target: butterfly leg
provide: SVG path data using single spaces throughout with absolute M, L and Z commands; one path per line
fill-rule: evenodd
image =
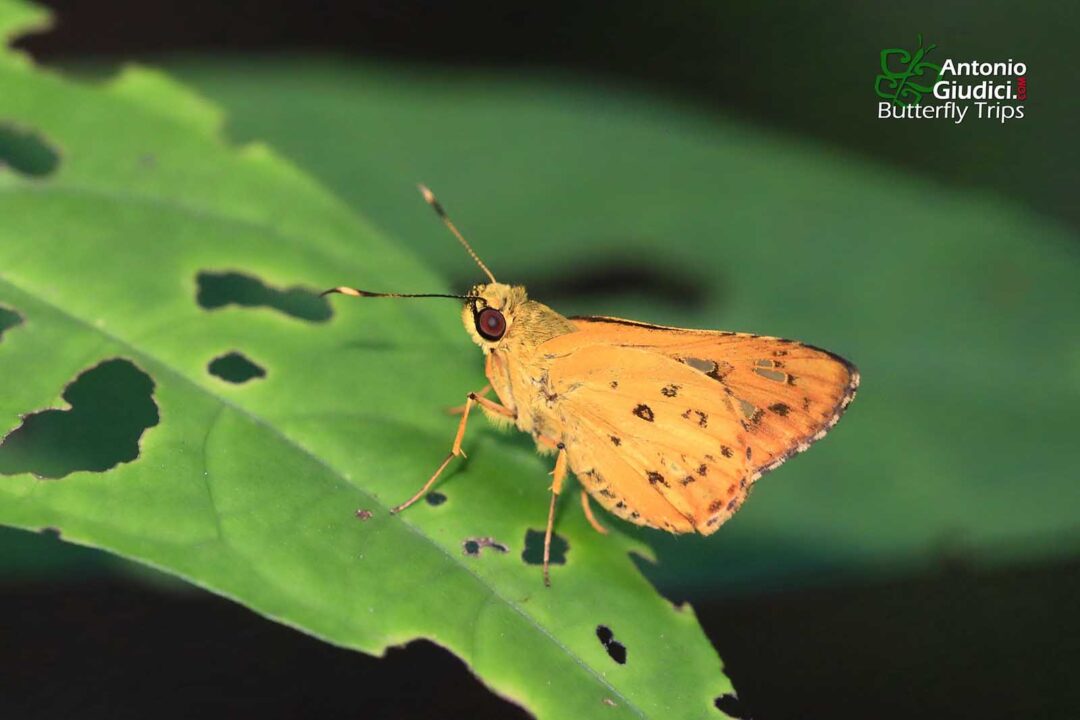
M 484 397 L 479 393 L 471 393 L 470 398 L 484 409 L 496 414 L 512 420 L 516 420 L 516 414 L 508 408 L 496 402 L 490 400 Z M 487 389 L 491 389 L 489 385 Z
M 448 408 L 446 411 L 448 415 L 459 415 L 464 413 L 465 404 Z M 485 398 L 492 388 L 490 384 L 474 394 L 479 398 Z
M 461 447 L 470 411 L 474 404 L 479 404 L 493 412 L 513 416 L 512 412 L 508 409 L 475 393 L 469 393 L 463 408 L 462 415 L 451 450 L 425 485 L 407 501 L 391 509 L 392 514 L 399 513 L 413 504 L 426 494 L 453 458 L 457 456 L 466 456 Z
M 564 444 L 558 443 L 558 454 L 553 474 L 552 492 L 544 541 L 543 564 L 543 576 L 545 585 L 550 587 L 550 576 L 549 572 L 550 550 L 556 504 L 559 495 L 567 472 L 567 459 Z
M 586 518 L 592 527 L 601 534 L 607 534 L 608 530 L 596 519 L 592 511 L 589 495 L 586 490 L 581 489 L 581 503 Z

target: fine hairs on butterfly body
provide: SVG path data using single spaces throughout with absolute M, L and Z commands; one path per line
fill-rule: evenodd
M 340 286 L 327 291 L 356 297 L 449 298 L 463 300 L 462 321 L 470 337 L 484 351 L 487 387 L 467 395 L 451 450 L 421 489 L 391 512 L 400 512 L 424 496 L 454 457 L 464 454 L 461 447 L 471 410 L 477 405 L 496 424 L 510 424 L 532 436 L 540 452 L 556 454 L 544 546 L 543 579 L 550 586 L 549 559 L 555 504 L 570 470 L 582 483 L 581 502 L 587 519 L 599 532 L 607 532 L 591 512 L 590 497 L 622 520 L 675 533 L 711 534 L 738 510 L 756 480 L 825 435 L 834 426 L 854 397 L 860 379 L 856 367 L 839 356 L 802 342 L 744 333 L 673 328 L 610 317 L 567 317 L 528 297 L 525 287 L 499 283 L 455 226 L 429 189 L 420 185 L 422 195 L 491 281 L 474 286 L 466 295 L 378 293 Z

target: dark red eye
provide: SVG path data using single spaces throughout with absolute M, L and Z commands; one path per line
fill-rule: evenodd
M 506 328 L 505 318 L 499 310 L 492 308 L 485 308 L 476 315 L 476 326 L 477 330 L 482 337 L 488 340 L 498 340 L 504 335 Z

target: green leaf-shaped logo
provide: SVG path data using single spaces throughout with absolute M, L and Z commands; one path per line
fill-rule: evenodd
M 932 91 L 933 86 L 941 76 L 942 70 L 941 66 L 923 60 L 937 45 L 932 45 L 924 49 L 921 33 L 918 37 L 918 48 L 912 53 L 900 48 L 885 49 L 881 53 L 880 63 L 882 72 L 876 76 L 875 91 L 879 97 L 893 101 L 897 105 L 904 106 L 921 103 L 922 95 Z M 899 69 L 893 70 L 896 65 Z

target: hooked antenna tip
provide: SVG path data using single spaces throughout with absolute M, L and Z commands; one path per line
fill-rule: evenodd
M 342 286 L 329 289 L 321 293 L 320 292 L 320 297 L 335 293 L 348 295 L 358 297 L 363 297 L 364 293 L 363 292 L 353 288 Z
M 445 219 L 446 217 L 446 212 L 431 190 L 425 184 L 419 183 L 418 187 L 424 199 L 437 213 L 441 217 Z

